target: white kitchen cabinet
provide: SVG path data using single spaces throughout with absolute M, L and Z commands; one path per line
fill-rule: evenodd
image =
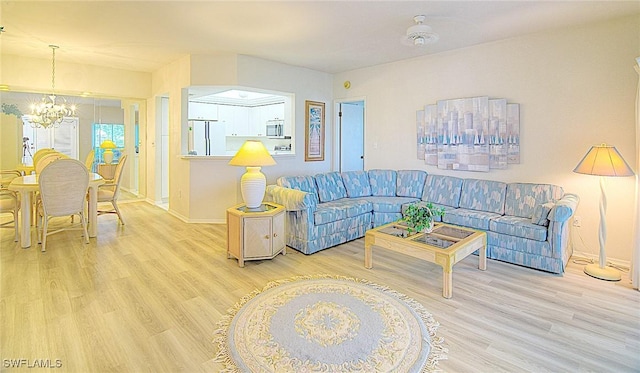
M 188 104 L 188 119 L 191 120 L 195 119 L 218 120 L 218 104 L 195 102 L 191 102 L 191 100 Z
M 251 108 L 250 115 L 250 130 L 254 136 L 266 135 L 266 129 L 267 121 L 277 119 L 284 119 L 284 103 L 278 103 L 276 104 L 264 105 Z
M 227 105 L 218 105 L 219 121 L 226 123 L 226 132 L 227 136 L 250 136 L 249 123 L 249 108 L 247 107 Z

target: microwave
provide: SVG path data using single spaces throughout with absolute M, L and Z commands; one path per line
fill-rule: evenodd
M 266 127 L 266 136 L 271 137 L 280 137 L 284 135 L 283 132 L 283 125 L 281 124 L 267 124 Z

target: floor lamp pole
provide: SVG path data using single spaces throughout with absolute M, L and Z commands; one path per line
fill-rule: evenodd
M 599 229 L 599 263 L 597 264 L 593 263 L 585 266 L 584 271 L 586 274 L 599 279 L 611 281 L 619 281 L 621 278 L 620 272 L 613 268 L 607 267 L 607 263 L 605 246 L 606 242 L 606 211 L 607 205 L 604 176 L 600 176 L 600 191 L 601 191 L 599 207 L 600 220 Z

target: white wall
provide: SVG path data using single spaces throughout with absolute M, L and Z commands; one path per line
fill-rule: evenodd
M 576 214 L 582 218 L 582 226 L 573 233 L 575 251 L 598 255 L 598 210 L 599 190 L 597 178 L 573 173 L 573 169 L 592 145 L 604 142 L 614 145 L 637 171 L 636 158 L 634 106 L 637 77 L 633 68 L 634 58 L 640 55 L 640 16 L 582 27 L 532 35 L 404 61 L 351 71 L 335 75 L 333 84 L 336 98 L 366 97 L 365 168 L 423 169 L 430 173 L 475 178 L 483 178 L 509 182 L 513 181 L 551 183 L 562 186 L 566 192 L 577 193 L 582 199 Z M 487 173 L 445 171 L 426 165 L 416 157 L 415 111 L 439 100 L 487 95 L 494 98 L 503 97 L 510 102 L 521 104 L 521 165 L 509 165 L 508 170 L 493 170 Z M 630 244 L 632 236 L 634 178 L 608 178 L 608 230 L 607 251 L 609 258 L 628 263 L 631 257 Z M 347 79 L 352 83 L 348 91 L 342 86 Z
M 72 63 L 63 60 L 64 48 L 56 51 L 56 90 L 59 94 L 80 96 L 85 92 L 90 92 L 93 97 L 139 98 L 145 98 L 149 96 L 151 84 L 151 74 L 147 73 Z M 13 91 L 49 93 L 51 89 L 51 59 L 40 59 L 3 54 L 0 57 L 1 69 L 0 84 L 7 85 Z
M 82 96 L 87 91 L 90 97 L 105 97 L 117 99 L 126 99 L 130 103 L 136 103 L 142 107 L 146 107 L 144 100 L 151 94 L 151 73 L 132 71 L 72 63 L 64 60 L 64 48 L 56 51 L 56 92 L 61 96 Z M 49 93 L 51 89 L 51 59 L 40 59 L 4 54 L 0 54 L 0 84 L 8 86 L 11 92 L 22 92 Z M 80 160 L 84 160 L 90 149 L 91 139 L 91 124 L 94 119 L 94 109 L 92 105 L 80 105 L 77 111 L 80 121 Z M 5 116 L 1 116 L 0 128 L 3 136 L 0 144 L 4 149 L 5 143 Z M 132 131 L 133 125 L 127 116 L 123 118 L 127 131 Z M 141 116 L 140 133 L 144 135 L 146 122 L 143 112 Z M 127 153 L 134 154 L 133 142 L 129 141 L 127 145 Z M 121 108 L 115 108 L 115 115 L 122 121 L 123 117 Z M 129 189 L 129 178 L 124 178 L 122 184 L 124 188 Z M 141 185 L 138 192 L 144 195 L 146 186 Z M 144 183 L 144 173 L 140 173 L 139 179 Z M 29 108 L 21 107 L 22 112 L 27 112 Z M 145 152 L 144 143 L 140 151 Z M 131 169 L 132 162 L 125 167 Z M 141 170 L 145 170 L 144 165 Z
M 268 183 L 274 183 L 278 176 L 304 173 L 311 174 L 330 170 L 331 162 L 331 141 L 325 143 L 325 162 L 304 162 L 304 112 L 305 100 L 326 102 L 327 139 L 331 138 L 331 122 L 332 78 L 330 74 L 324 73 L 247 56 L 189 56 L 189 85 L 228 85 L 295 93 L 295 115 L 294 122 L 297 147 L 296 156 L 288 156 L 276 157 L 277 165 L 263 168 Z M 171 212 L 185 220 L 193 222 L 225 222 L 225 213 L 227 208 L 242 201 L 240 190 L 240 178 L 246 169 L 239 167 L 232 167 L 227 164 L 230 158 L 190 159 L 180 157 L 181 129 L 180 119 L 186 126 L 186 97 L 182 97 L 182 103 L 172 98 L 170 118 L 171 159 L 175 159 L 177 170 L 170 159 L 170 174 L 171 184 L 169 208 Z M 175 80 L 167 85 L 163 85 L 164 89 L 172 92 L 187 87 L 182 81 Z M 221 75 L 219 71 L 235 72 L 235 76 Z M 182 114 L 173 114 L 177 111 Z

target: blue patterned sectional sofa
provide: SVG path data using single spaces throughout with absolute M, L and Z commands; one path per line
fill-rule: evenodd
M 420 170 L 368 170 L 370 171 L 331 172 L 310 176 L 288 176 L 279 178 L 275 185 L 267 186 L 266 199 L 284 205 L 287 211 L 286 222 L 287 245 L 308 255 L 363 236 L 368 229 L 400 219 L 402 215 L 403 207 L 410 203 L 431 203 L 446 210 L 443 222 L 487 231 L 487 257 L 554 273 L 563 273 L 566 264 L 572 253 L 572 248 L 568 245 L 569 233 L 569 222 L 579 202 L 578 196 L 564 193 L 562 187 L 546 184 L 511 183 L 428 174 Z

